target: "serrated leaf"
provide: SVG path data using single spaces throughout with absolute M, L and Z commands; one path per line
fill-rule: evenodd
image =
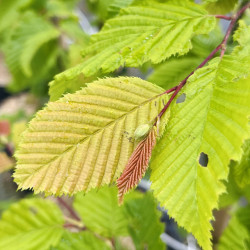
M 83 52 L 88 58 L 82 63 L 56 76 L 54 81 L 49 84 L 54 88 L 62 82 L 76 78 L 81 74 L 88 77 L 97 73 L 101 70 L 103 73 L 111 72 L 117 69 L 121 66 L 137 67 L 146 62 L 159 63 L 175 54 L 182 55 L 187 53 L 192 47 L 191 38 L 198 34 L 208 34 L 214 27 L 216 22 L 214 16 L 208 16 L 206 11 L 199 5 L 184 1 L 175 5 L 176 4 L 150 2 L 150 1 L 141 6 L 134 6 L 122 9 L 119 15 L 115 18 L 108 20 L 101 31 L 91 37 L 91 43 Z M 53 91 L 50 91 L 50 95 L 53 96 Z
M 166 248 L 166 245 L 161 241 L 160 236 L 164 231 L 164 224 L 160 223 L 161 212 L 157 210 L 157 204 L 154 199 L 151 193 L 146 193 L 143 198 L 135 199 L 128 200 L 125 206 L 129 221 L 129 232 L 132 237 L 136 247 L 136 249 L 156 249 L 158 250 Z
M 103 236 L 108 237 L 119 236 L 123 235 L 128 235 L 127 228 L 128 224 L 128 220 L 124 214 L 123 208 L 118 205 L 117 198 L 117 189 L 114 187 L 104 187 L 97 191 L 95 190 L 90 191 L 85 197 L 81 193 L 76 196 L 74 203 L 74 207 L 81 217 L 83 221 L 87 228 Z
M 54 247 L 51 248 L 51 250 L 78 250 L 82 249 L 87 250 L 106 250 L 111 249 L 104 241 L 98 238 L 92 233 L 87 231 L 78 233 L 72 233 L 65 231 L 58 245 Z
M 227 179 L 229 159 L 239 160 L 241 156 L 241 145 L 248 136 L 248 117 L 250 113 L 250 79 L 237 80 L 245 77 L 249 72 L 250 61 L 247 55 L 243 58 L 231 56 L 224 56 L 223 60 L 216 58 L 207 66 L 197 71 L 190 79 L 180 95 L 185 93 L 186 97 L 185 102 L 172 105 L 171 112 L 172 116 L 166 128 L 166 132 L 156 147 L 151 160 L 152 176 L 151 174 L 152 187 L 155 195 L 162 205 L 168 209 L 168 213 L 183 227 L 193 234 L 204 249 L 211 249 L 211 232 L 212 228 L 210 222 L 213 218 L 212 210 L 217 207 L 218 197 L 225 189 L 220 180 Z
M 230 249 L 239 250 L 249 250 L 250 244 L 250 232 L 248 227 L 250 224 L 249 225 L 250 217 L 250 212 L 249 205 L 248 207 L 239 209 L 232 217 L 230 220 L 228 225 L 224 231 L 220 239 L 218 246 L 218 250 L 226 250 Z
M 59 241 L 64 231 L 63 226 L 64 221 L 63 216 L 59 208 L 53 203 L 47 200 L 37 199 L 25 199 L 21 201 L 10 206 L 10 208 L 2 214 L 2 217 L 0 221 L 0 249 L 17 250 L 17 249 L 34 250 L 42 250 L 47 249 L 51 246 L 55 246 Z
M 34 119 L 30 122 L 29 127 L 24 134 L 19 150 L 16 156 L 18 160 L 14 176 L 20 188 L 24 189 L 33 188 L 35 192 L 44 192 L 48 194 L 73 194 L 80 191 L 87 191 L 92 188 L 113 182 L 119 177 L 124 168 L 136 145 L 133 136 L 135 129 L 142 124 L 151 122 L 158 114 L 168 99 L 167 95 L 160 95 L 164 90 L 157 86 L 137 78 L 122 78 L 109 78 L 96 81 L 74 94 L 68 94 L 56 102 L 50 102 L 46 108 L 38 113 Z M 165 118 L 161 119 L 161 131 L 165 126 L 168 114 L 167 112 Z

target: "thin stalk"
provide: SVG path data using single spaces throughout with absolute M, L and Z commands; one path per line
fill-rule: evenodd
M 222 19 L 230 21 L 232 20 L 232 17 L 223 15 L 215 15 L 216 18 L 221 19 Z
M 194 74 L 196 70 L 203 67 L 208 61 L 212 59 L 215 54 L 220 50 L 221 50 L 221 58 L 223 57 L 225 53 L 228 40 L 237 21 L 240 17 L 245 11 L 246 9 L 250 7 L 250 2 L 249 2 L 234 15 L 231 19 L 230 25 L 229 26 L 226 32 L 225 36 L 223 40 L 210 54 L 198 67 L 187 76 L 184 80 L 180 82 L 178 86 L 175 86 L 175 87 L 164 92 L 163 94 L 167 94 L 173 92 L 174 90 L 174 92 L 169 100 L 158 115 L 159 118 L 163 117 L 162 116 L 168 108 L 174 99 L 180 91 L 185 85 L 188 79 Z
M 72 218 L 73 218 L 78 221 L 82 221 L 81 220 L 71 206 L 70 206 L 60 197 L 58 197 L 57 200 L 61 206 L 62 206 L 68 211 Z

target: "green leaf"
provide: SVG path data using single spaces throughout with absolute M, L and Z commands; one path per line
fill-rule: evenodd
M 59 243 L 56 247 L 51 247 L 51 250 L 78 250 L 82 249 L 87 250 L 106 250 L 111 249 L 104 241 L 98 238 L 92 233 L 87 231 L 78 233 L 72 233 L 65 231 Z
M 33 0 L 7 0 L 9 1 L 4 0 L 0 0 L 0 7 L 1 5 L 0 12 L 0 32 L 2 32 L 9 27 L 13 25 L 14 21 L 18 20 L 19 14 L 20 9 L 22 8 L 31 2 Z
M 234 53 L 237 55 L 242 55 L 242 56 L 246 54 L 250 54 L 250 25 L 246 25 L 245 21 L 241 20 L 239 20 L 239 26 L 235 33 L 234 34 L 234 40 L 238 42 L 240 44 L 234 49 Z
M 226 0 L 228 1 L 222 0 L 215 0 L 217 1 L 211 0 L 206 0 L 205 4 L 204 4 L 207 10 L 212 14 L 225 14 L 233 10 L 237 6 L 238 0 Z
M 97 191 L 93 190 L 84 196 L 82 193 L 78 194 L 75 199 L 74 203 L 74 207 L 79 214 L 87 228 L 105 237 L 122 236 L 128 235 L 127 229 L 128 221 L 124 214 L 123 208 L 118 205 L 117 196 L 117 190 L 115 187 L 111 188 L 106 186 Z
M 50 95 L 53 95 L 53 90 L 57 85 L 62 86 L 61 82 L 76 78 L 81 74 L 88 77 L 101 71 L 105 73 L 111 72 L 117 69 L 121 66 L 137 67 L 147 62 L 159 63 L 173 55 L 185 55 L 192 47 L 191 38 L 198 34 L 208 34 L 215 26 L 216 22 L 214 16 L 208 16 L 206 11 L 199 5 L 184 1 L 175 4 L 151 2 L 149 1 L 140 6 L 134 6 L 122 9 L 119 15 L 115 18 L 108 20 L 101 31 L 91 37 L 91 42 L 89 46 L 83 50 L 83 54 L 86 56 L 85 61 L 73 68 L 69 69 L 62 73 L 56 76 L 54 81 L 49 84 L 54 87 L 50 91 Z
M 127 7 L 132 4 L 135 0 L 125 0 L 127 1 L 121 0 L 114 0 L 108 7 L 107 9 L 109 16 L 114 16 L 118 14 L 121 9 Z
M 132 237 L 136 247 L 136 249 L 156 249 L 158 250 L 166 248 L 166 245 L 161 241 L 160 236 L 164 231 L 164 224 L 160 223 L 161 212 L 157 210 L 157 204 L 154 199 L 151 193 L 146 193 L 143 198 L 132 199 L 127 201 L 125 205 L 126 210 L 129 221 L 129 232 Z
M 218 250 L 229 250 L 227 249 L 241 250 L 246 249 L 244 250 L 249 250 L 250 244 L 250 233 L 249 229 L 250 224 L 245 224 L 250 222 L 250 209 L 248 205 L 248 207 L 239 209 L 232 217 L 230 220 L 228 225 L 224 231 L 220 239 L 218 246 Z
M 224 181 L 226 188 L 226 193 L 224 193 L 220 196 L 219 201 L 219 208 L 224 208 L 229 206 L 234 205 L 243 197 L 250 201 L 250 185 L 243 187 L 245 188 L 240 188 L 236 182 L 235 180 L 234 173 L 234 165 L 238 163 L 236 162 L 232 161 L 229 166 L 230 172 L 227 181 Z
M 49 23 L 45 20 L 37 15 L 36 13 L 30 11 L 24 13 L 16 26 L 10 33 L 2 48 L 5 55 L 7 65 L 12 75 L 13 80 L 8 88 L 12 91 L 19 91 L 33 86 L 38 89 L 37 93 L 41 92 L 41 88 L 52 78 L 51 71 L 57 67 L 56 60 L 58 53 L 58 46 L 55 39 L 59 36 L 59 32 Z M 57 73 L 54 70 L 53 74 Z
M 38 112 L 36 116 L 30 123 L 28 128 L 24 134 L 19 150 L 16 155 L 18 161 L 14 176 L 20 188 L 24 189 L 33 188 L 35 192 L 45 192 L 49 194 L 73 194 L 80 191 L 87 191 L 92 188 L 113 182 L 118 178 L 124 169 L 127 162 L 137 144 L 133 137 L 135 131 L 138 126 L 152 121 L 159 113 L 168 99 L 168 95 L 160 95 L 164 90 L 157 86 L 137 78 L 121 78 L 107 78 L 91 83 L 85 88 L 73 94 L 68 94 L 56 102 L 50 102 L 42 111 Z M 164 129 L 169 112 L 161 120 L 161 131 Z
M 0 221 L 0 249 L 17 250 L 17 249 L 30 250 L 43 250 L 56 245 L 59 241 L 64 231 L 63 226 L 64 221 L 63 216 L 59 208 L 55 204 L 50 201 L 41 199 L 25 199 L 21 201 L 10 206 L 10 208 L 2 214 L 2 217 Z
M 189 56 L 188 57 L 180 58 L 174 58 L 167 61 L 155 68 L 154 72 L 149 76 L 147 80 L 160 86 L 165 89 L 169 89 L 175 86 L 187 76 L 200 64 L 202 60 L 198 58 Z
M 250 113 L 250 79 L 239 80 L 249 73 L 250 62 L 248 54 L 244 57 L 225 56 L 222 60 L 216 58 L 207 66 L 198 70 L 189 80 L 186 86 L 179 95 L 185 94 L 186 98 L 183 103 L 173 104 L 171 110 L 172 116 L 167 125 L 165 133 L 155 149 L 151 162 L 152 173 L 151 178 L 154 194 L 160 202 L 168 211 L 169 215 L 175 219 L 179 224 L 193 234 L 204 249 L 212 249 L 210 240 L 212 227 L 210 222 L 213 218 L 212 211 L 217 206 L 218 196 L 226 190 L 220 180 L 226 179 L 228 174 L 228 166 L 230 159 L 238 161 L 242 155 L 241 146 L 244 140 L 249 137 L 248 128 L 248 117 Z
M 243 148 L 243 150 L 244 152 L 240 161 L 234 164 L 233 169 L 233 174 L 237 184 L 238 184 L 239 187 L 243 188 L 250 184 L 250 140 L 248 140 L 244 143 Z
M 5 48 L 11 53 L 7 55 L 7 61 L 15 59 L 21 66 L 23 73 L 27 76 L 31 76 L 32 72 L 31 67 L 31 62 L 34 56 L 40 47 L 51 40 L 56 39 L 60 34 L 55 28 L 40 17 L 39 17 L 33 12 L 26 12 L 22 19 L 21 24 L 17 28 L 11 39 L 11 44 L 7 43 L 8 48 Z M 13 47 L 15 48 L 13 51 Z

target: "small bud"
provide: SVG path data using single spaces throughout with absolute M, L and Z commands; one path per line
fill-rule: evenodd
M 144 139 L 148 134 L 151 128 L 152 127 L 148 124 L 143 124 L 139 126 L 138 126 L 134 133 L 134 136 L 135 140 L 138 140 L 136 141 Z

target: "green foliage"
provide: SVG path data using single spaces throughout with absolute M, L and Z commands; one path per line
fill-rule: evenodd
M 47 195 L 76 195 L 72 205 L 80 217 L 73 216 L 70 209 L 61 209 L 50 201 L 39 199 L 24 200 L 11 206 L 3 215 L 0 224 L 0 249 L 68 249 L 123 249 L 122 238 L 126 237 L 136 249 L 164 249 L 165 245 L 159 239 L 165 227 L 159 222 L 161 213 L 156 210 L 158 202 L 179 225 L 194 235 L 201 247 L 206 250 L 212 249 L 211 232 L 214 209 L 231 206 L 235 209 L 244 202 L 248 206 L 232 212 L 232 218 L 219 243 L 219 249 L 250 249 L 250 220 L 249 216 L 250 188 L 249 152 L 250 82 L 250 33 L 249 18 L 233 14 L 225 40 L 217 20 L 221 14 L 230 12 L 247 1 L 204 0 L 200 5 L 188 0 L 127 0 L 89 0 L 101 31 L 90 37 L 83 32 L 73 11 L 77 7 L 77 14 L 85 5 L 77 5 L 78 1 L 48 0 L 44 1 L 24 0 L 1 1 L 0 18 L 0 47 L 4 54 L 7 66 L 13 77 L 8 89 L 17 92 L 29 89 L 38 94 L 47 93 L 48 82 L 57 74 L 50 84 L 51 102 L 34 116 L 23 135 L 16 155 L 17 161 L 14 177 L 19 189 L 33 189 L 35 193 L 43 192 Z M 150 163 L 150 176 L 153 192 L 145 195 L 132 192 L 126 197 L 124 206 L 117 205 L 117 190 L 113 187 L 105 187 L 97 191 L 91 189 L 114 183 L 122 174 L 135 149 L 151 128 L 159 122 L 160 126 L 156 144 Z M 20 131 L 25 127 L 23 123 L 12 126 L 12 132 L 4 146 L 10 142 L 18 145 Z M 146 78 L 150 71 L 154 72 L 147 78 L 157 85 L 127 75 L 135 74 Z M 95 79 L 112 72 L 112 76 L 123 75 L 127 77 Z M 141 161 L 148 157 L 145 147 L 141 152 Z M 132 170 L 131 179 L 138 180 L 138 172 Z M 180 82 L 186 86 L 179 85 L 174 92 L 170 89 Z M 233 27 L 236 16 L 240 21 Z M 135 66 L 138 70 L 125 68 Z M 234 29 L 234 39 L 230 38 Z M 88 193 L 75 194 L 81 191 Z M 199 69 L 191 73 L 199 65 Z
M 64 1 L 58 0 L 54 1 L 48 0 L 43 1 L 25 0 L 5 1 L 1 7 L 1 11 L 4 11 L 3 15 L 4 19 L 0 19 L 0 31 L 2 29 L 0 49 L 4 54 L 7 65 L 12 77 L 8 90 L 13 92 L 17 92 L 31 88 L 32 92 L 39 96 L 43 96 L 47 94 L 48 83 L 54 75 L 63 70 L 66 64 L 70 67 L 76 64 L 68 63 L 68 56 L 66 40 L 70 38 L 74 43 L 84 45 L 83 41 L 88 41 L 87 35 L 81 30 L 76 17 L 73 11 L 77 1 Z M 81 38 L 81 44 L 79 41 Z
M 42 249 L 61 250 L 68 249 L 72 250 L 85 249 L 111 249 L 111 240 L 113 239 L 122 248 L 122 244 L 119 241 L 120 237 L 124 235 L 133 239 L 136 246 L 139 244 L 139 239 L 142 245 L 150 249 L 164 249 L 164 245 L 160 240 L 160 235 L 164 232 L 164 227 L 159 221 L 161 213 L 156 210 L 156 203 L 150 193 L 145 195 L 134 192 L 127 196 L 125 200 L 126 207 L 117 206 L 117 192 L 116 188 L 105 187 L 98 191 L 91 191 L 85 196 L 78 194 L 74 201 L 74 206 L 79 213 L 85 225 L 84 229 L 80 229 L 76 227 L 75 231 L 71 231 L 67 230 L 65 220 L 76 223 L 73 219 L 63 216 L 62 212 L 56 204 L 51 201 L 39 198 L 25 199 L 19 202 L 12 204 L 2 215 L 0 222 L 0 248 L 14 250 L 20 249 L 25 250 Z M 147 211 L 151 213 L 144 212 L 138 215 L 143 206 L 147 206 Z M 77 222 L 78 224 L 83 222 Z
M 156 67 L 154 71 L 149 77 L 147 80 L 160 86 L 165 89 L 169 89 L 175 86 L 182 80 L 199 65 L 201 60 L 199 58 L 195 57 L 187 56 L 189 57 L 184 57 L 183 59 L 175 58 L 169 60 Z
M 47 249 L 51 246 L 55 246 L 59 241 L 62 235 L 64 230 L 62 226 L 64 222 L 63 216 L 61 212 L 57 206 L 51 202 L 46 200 L 36 199 L 26 199 L 21 201 L 10 206 L 10 208 L 2 214 L 2 218 L 0 222 L 0 249 L 4 249 L 15 250 L 19 249 L 32 250 L 42 250 Z
M 148 249 L 155 249 L 159 250 L 161 249 L 165 249 L 165 245 L 163 243 L 160 239 L 160 234 L 164 231 L 164 227 L 159 221 L 161 214 L 160 212 L 156 210 L 156 204 L 153 197 L 151 193 L 147 193 L 143 200 L 142 198 L 132 199 L 125 203 L 125 207 L 129 220 L 129 232 L 132 237 L 136 247 L 136 249 L 144 249 L 146 244 Z M 146 210 L 149 207 L 155 208 L 150 210 Z
M 102 240 L 97 237 L 92 233 L 87 231 L 78 233 L 71 233 L 66 231 L 63 235 L 59 243 L 56 247 L 51 247 L 51 250 L 78 250 L 82 249 L 87 250 L 106 250 L 110 249 L 103 239 Z
M 33 85 L 41 85 L 41 79 L 45 79 L 49 80 L 49 76 L 46 76 L 55 63 L 56 62 L 57 48 L 55 39 L 59 37 L 59 32 L 51 25 L 33 12 L 26 12 L 17 26 L 13 29 L 8 38 L 2 47 L 5 54 L 6 61 L 13 78 L 12 82 L 9 88 L 14 91 L 19 91 L 28 87 L 31 81 Z M 43 68 L 39 67 L 40 63 L 44 64 Z M 50 73 L 54 74 L 55 71 Z M 41 86 L 38 87 L 41 89 Z
M 128 223 L 127 219 L 124 215 L 123 208 L 118 205 L 117 198 L 117 188 L 103 187 L 99 191 L 93 190 L 91 191 L 85 196 L 81 193 L 77 195 L 74 202 L 74 206 L 76 210 L 79 214 L 87 227 L 103 236 L 108 237 L 123 235 L 128 235 L 127 229 Z
M 232 161 L 229 167 L 230 168 L 230 172 L 227 181 L 224 181 L 224 183 L 226 187 L 226 193 L 223 193 L 219 200 L 219 206 L 220 208 L 224 208 L 229 206 L 234 205 L 241 199 L 243 198 L 249 201 L 250 203 L 250 185 L 245 186 L 244 188 L 240 188 L 236 182 L 235 180 L 234 173 L 234 165 L 238 166 L 237 165 L 237 162 Z
M 55 101 L 54 92 L 55 90 L 58 97 L 58 90 L 62 94 L 64 93 L 63 84 L 70 80 L 76 79 L 81 73 L 86 77 L 94 75 L 100 71 L 107 73 L 115 70 L 122 66 L 137 67 L 147 62 L 159 63 L 173 55 L 185 55 L 192 47 L 191 38 L 198 34 L 208 34 L 215 26 L 215 18 L 211 16 L 207 16 L 207 12 L 198 5 L 189 2 L 175 3 L 170 4 L 166 3 L 146 2 L 140 6 L 135 6 L 122 9 L 118 16 L 107 21 L 100 32 L 92 36 L 90 45 L 83 50 L 83 55 L 87 57 L 82 63 L 56 76 L 54 81 L 50 83 L 50 94 Z
M 78 194 L 75 199 L 74 204 L 75 209 L 76 209 L 87 227 L 101 235 L 109 238 L 116 236 L 131 236 L 135 245 L 136 249 L 144 249 L 145 247 L 148 249 L 165 249 L 165 245 L 160 241 L 160 236 L 164 231 L 164 226 L 159 220 L 161 216 L 160 212 L 156 210 L 157 205 L 151 193 L 144 195 L 134 192 L 130 193 L 125 199 L 125 207 L 118 206 L 117 199 L 117 189 L 113 187 L 102 187 L 99 191 L 93 190 L 84 196 L 82 193 Z

